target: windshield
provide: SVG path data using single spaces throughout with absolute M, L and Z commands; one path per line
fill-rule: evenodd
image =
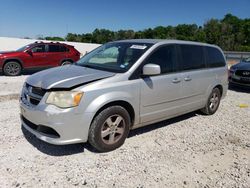
M 247 58 L 243 61 L 246 62 L 250 63 L 250 57 L 248 58 Z
M 103 70 L 111 72 L 118 72 L 122 73 L 127 71 L 149 48 L 152 44 L 137 43 L 125 42 L 112 42 L 114 43 L 109 43 L 105 44 L 94 50 L 80 59 L 76 64 L 77 65 L 91 68 Z
M 31 46 L 30 44 L 25 46 L 24 46 L 16 50 L 18 52 L 19 52 L 23 51 Z

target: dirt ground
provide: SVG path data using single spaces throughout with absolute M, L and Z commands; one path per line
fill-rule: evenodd
M 63 146 L 55 146 L 42 142 L 21 127 L 19 116 L 18 94 L 27 76 L 13 77 L 0 76 L 0 136 L 0 187 L 98 187 L 207 187 L 250 187 L 250 91 L 237 88 L 230 88 L 226 98 L 222 101 L 217 113 L 211 116 L 205 116 L 195 112 L 189 114 L 132 131 L 122 147 L 109 153 L 97 153 L 87 144 L 78 144 Z

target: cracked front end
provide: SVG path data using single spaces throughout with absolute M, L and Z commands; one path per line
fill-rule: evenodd
M 59 145 L 86 142 L 88 138 L 88 131 L 93 115 L 92 113 L 80 113 L 77 106 L 70 108 L 60 108 L 54 105 L 48 104 L 46 102 L 49 92 L 41 88 L 35 87 L 25 83 L 20 97 L 20 107 L 22 126 L 23 124 L 24 128 L 33 134 L 38 138 L 46 142 L 53 144 Z

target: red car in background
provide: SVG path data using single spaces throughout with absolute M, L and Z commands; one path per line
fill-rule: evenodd
M 0 69 L 5 75 L 10 76 L 16 76 L 20 74 L 24 70 L 30 70 L 28 69 L 37 70 L 69 64 L 72 64 L 80 59 L 80 52 L 76 50 L 73 46 L 61 43 L 52 43 L 36 42 L 31 44 L 30 44 L 19 49 L 15 51 L 9 52 L 0 52 Z

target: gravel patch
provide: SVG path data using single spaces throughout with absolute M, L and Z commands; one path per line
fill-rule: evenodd
M 37 139 L 21 127 L 19 116 L 18 96 L 7 98 L 6 93 L 18 94 L 22 85 L 21 79 L 25 77 L 11 78 L 0 77 L 0 103 L 1 107 L 0 118 L 0 187 L 84 187 L 201 187 L 249 187 L 250 182 L 250 92 L 236 89 L 229 90 L 227 97 L 223 100 L 217 113 L 211 116 L 204 116 L 199 113 L 195 112 L 189 114 L 132 131 L 122 147 L 109 153 L 97 153 L 87 144 L 78 144 L 63 146 L 56 146 L 45 143 Z M 249 107 L 240 108 L 240 104 L 247 104 Z M 2 85 L 5 81 L 1 79 L 5 79 L 8 84 Z
M 19 94 L 23 85 L 24 82 L 29 75 L 24 75 L 16 77 L 14 77 L 4 76 L 0 75 L 0 96 L 3 95 L 15 94 Z

